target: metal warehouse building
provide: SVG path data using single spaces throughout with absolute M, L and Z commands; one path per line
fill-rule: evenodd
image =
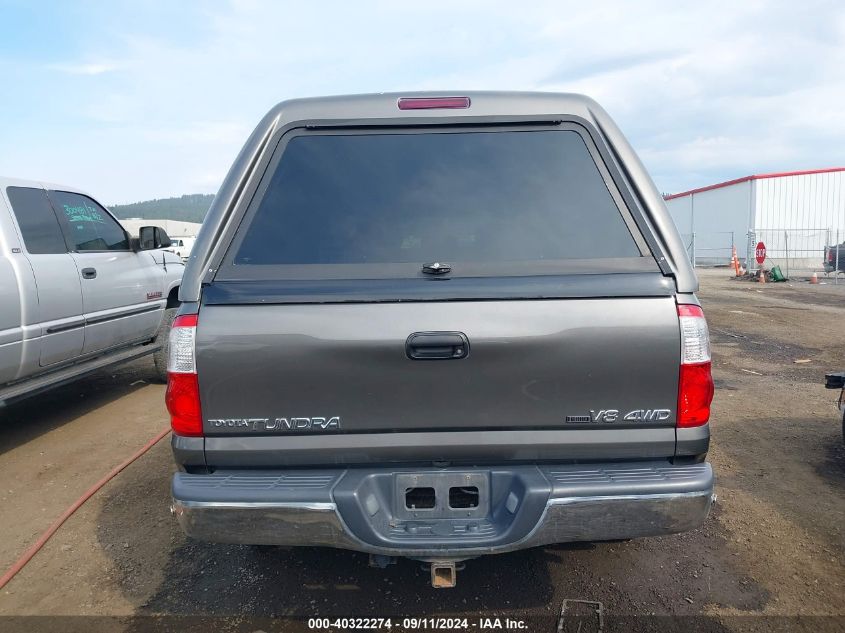
M 730 260 L 732 246 L 736 246 L 739 258 L 752 268 L 757 268 L 754 258 L 754 246 L 759 240 L 765 243 L 768 256 L 766 266 L 787 264 L 797 268 L 817 268 L 821 265 L 825 246 L 845 240 L 845 167 L 815 170 L 753 175 L 684 192 L 665 196 L 667 206 L 686 245 L 691 261 L 697 264 L 724 264 Z
M 139 230 L 142 226 L 158 226 L 164 229 L 170 238 L 178 237 L 196 237 L 202 224 L 198 223 L 181 221 L 166 219 L 154 219 L 128 218 L 119 220 L 121 223 L 131 235 L 137 237 Z

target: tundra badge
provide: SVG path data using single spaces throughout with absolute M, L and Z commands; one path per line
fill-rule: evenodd
M 279 431 L 283 432 L 292 431 L 324 431 L 340 429 L 340 416 L 331 417 L 305 417 L 253 418 L 239 418 L 209 419 L 208 423 L 215 428 L 236 428 L 256 432 Z

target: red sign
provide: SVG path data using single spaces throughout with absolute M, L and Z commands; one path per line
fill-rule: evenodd
M 756 261 L 759 264 L 763 264 L 766 258 L 766 245 L 761 241 L 757 243 L 755 251 Z

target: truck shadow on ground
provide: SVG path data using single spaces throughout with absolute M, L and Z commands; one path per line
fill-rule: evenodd
M 124 365 L 100 370 L 80 379 L 21 400 L 0 408 L 0 454 L 24 444 L 35 438 L 102 407 L 156 381 L 151 357 L 145 357 Z
M 430 588 L 429 571 L 419 562 L 403 559 L 385 569 L 369 568 L 367 556 L 359 553 L 319 548 L 286 549 L 269 547 L 219 546 L 189 542 L 176 550 L 165 571 L 165 583 L 140 611 L 153 613 L 226 615 L 247 614 L 258 617 L 301 616 L 395 616 L 500 612 L 517 608 L 534 610 L 552 601 L 554 590 L 547 572 L 550 555 L 541 550 L 470 560 L 458 575 L 457 587 L 446 591 Z

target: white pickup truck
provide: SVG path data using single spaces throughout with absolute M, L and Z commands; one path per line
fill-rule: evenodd
M 139 238 L 131 238 L 117 220 L 91 196 L 75 188 L 44 183 L 0 178 L 0 406 L 104 367 L 153 353 L 158 376 L 166 380 L 166 345 L 170 324 L 175 313 L 184 266 L 180 258 L 162 249 L 170 246 L 170 239 L 160 227 L 141 227 Z

